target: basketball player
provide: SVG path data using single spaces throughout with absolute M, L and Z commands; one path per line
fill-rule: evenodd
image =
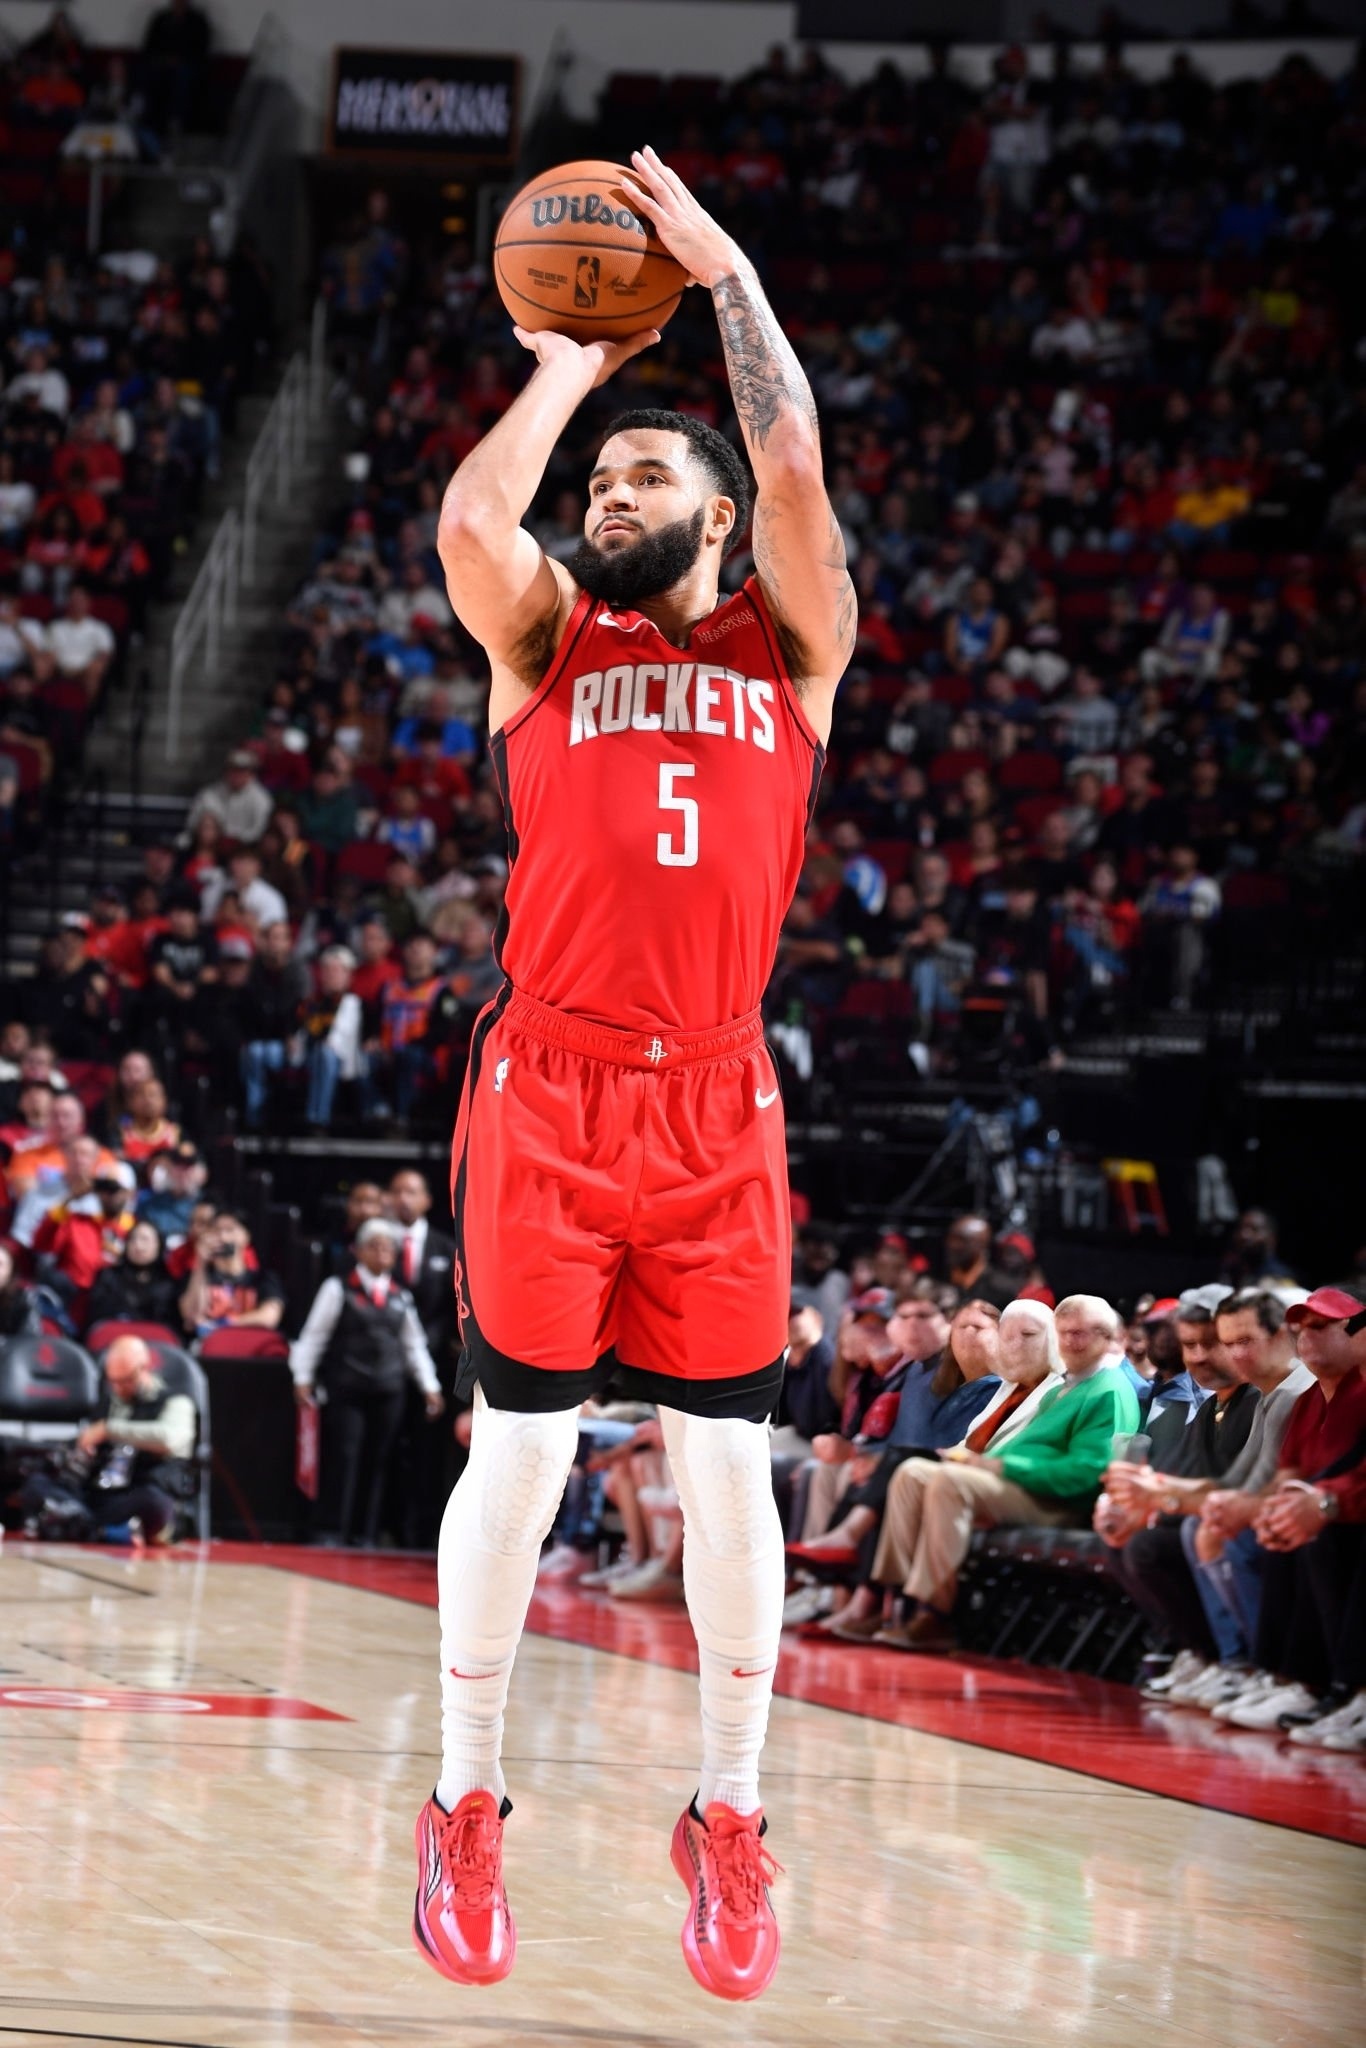
M 559 438 L 586 396 L 659 335 L 588 344 L 516 330 L 538 365 L 523 393 L 457 472 L 444 498 L 439 543 L 454 609 L 491 659 L 490 750 L 507 814 L 512 869 L 496 949 L 506 984 L 477 1021 L 452 1153 L 463 1383 L 475 1398 L 469 1463 L 447 1506 L 439 1543 L 443 1760 L 439 1783 L 419 1819 L 415 1941 L 434 1967 L 460 1983 L 494 1983 L 512 1969 L 516 1940 L 500 1864 L 507 1803 L 499 1755 L 509 1679 L 545 1538 L 576 1450 L 578 1405 L 612 1381 L 623 1396 L 656 1402 L 685 1519 L 685 1590 L 700 1652 L 703 1749 L 699 1791 L 675 1828 L 671 1858 L 691 1894 L 682 1947 L 697 1983 L 723 1999 L 754 1998 L 772 1979 L 780 1953 L 757 1780 L 781 1629 L 785 1551 L 771 1486 L 767 1427 L 783 1374 L 790 1280 L 790 1213 L 779 1084 L 762 1038 L 759 1005 L 800 868 L 838 681 L 852 649 L 857 613 L 839 529 L 824 490 L 816 411 L 806 380 L 745 256 L 652 150 L 633 155 L 630 197 L 716 308 L 731 390 L 756 481 L 752 579 L 718 603 L 720 565 L 747 522 L 748 478 L 731 444 L 698 420 L 665 411 L 625 414 L 613 424 L 592 468 L 583 542 L 567 567 L 547 557 L 522 525 Z

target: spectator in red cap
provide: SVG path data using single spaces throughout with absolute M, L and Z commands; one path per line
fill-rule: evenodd
M 1239 1693 L 1214 1711 L 1236 1726 L 1274 1731 L 1288 1725 L 1293 1741 L 1328 1748 L 1366 1750 L 1366 1378 L 1366 1303 L 1342 1289 L 1324 1286 L 1287 1311 L 1286 1322 L 1295 1332 L 1301 1359 L 1318 1383 L 1295 1403 L 1271 1485 L 1236 1511 L 1221 1495 L 1206 1504 L 1202 1519 L 1220 1535 L 1231 1536 L 1248 1513 L 1260 1556 L 1261 1598 L 1253 1669 Z

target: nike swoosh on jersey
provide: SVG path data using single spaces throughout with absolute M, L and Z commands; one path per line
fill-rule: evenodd
M 778 1098 L 780 1091 L 776 1086 L 767 1096 L 761 1090 L 755 1089 L 755 1102 L 758 1107 L 765 1109 L 773 1104 Z

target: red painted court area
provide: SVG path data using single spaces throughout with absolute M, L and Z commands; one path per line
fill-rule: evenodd
M 0 1690 L 0 1709 L 17 1709 L 223 1717 L 282 1721 L 345 1721 L 349 1717 L 300 1699 L 281 1696 L 231 1693 L 198 1693 L 81 1687 L 13 1686 Z
M 920 1657 L 874 1647 L 811 1644 L 787 1638 L 779 1660 L 775 1690 L 786 1698 L 891 1723 L 1170 1798 L 1366 1847 L 1366 1763 L 1359 1757 L 1301 1750 L 1267 1735 L 1228 1728 L 1195 1711 L 1150 1707 L 1129 1687 L 1006 1661 Z M 695 1672 L 697 1651 L 682 1608 L 625 1606 L 553 1581 L 534 1595 L 528 1625 L 534 1634 L 677 1670 Z M 169 1558 L 261 1565 L 427 1606 L 436 1606 L 436 1563 L 429 1557 L 341 1552 L 268 1545 L 188 1544 Z

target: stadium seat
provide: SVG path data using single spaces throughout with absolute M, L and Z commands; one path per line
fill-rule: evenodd
M 91 1352 L 101 1357 L 113 1343 L 123 1338 L 139 1338 L 151 1346 L 166 1345 L 178 1346 L 180 1342 L 179 1334 L 164 1324 L 107 1319 L 96 1324 L 86 1333 L 86 1344 Z
M 0 1437 L 10 1442 L 45 1443 L 73 1441 L 81 1426 L 97 1411 L 101 1385 L 95 1363 L 83 1347 L 61 1337 L 45 1335 L 13 1338 L 0 1347 Z
M 215 1331 L 204 1339 L 200 1347 L 200 1358 L 206 1362 L 224 1358 L 273 1360 L 286 1361 L 289 1355 L 289 1343 L 279 1332 L 258 1327 L 235 1327 Z
M 1058 790 L 1062 780 L 1062 765 L 1058 755 L 1040 750 L 1028 750 L 1016 754 L 1003 761 L 996 771 L 996 781 L 1003 791 L 1042 794 Z
M 394 857 L 393 850 L 389 845 L 368 841 L 355 841 L 343 848 L 338 857 L 336 871 L 338 878 L 349 877 L 367 885 L 383 881 L 390 862 Z

